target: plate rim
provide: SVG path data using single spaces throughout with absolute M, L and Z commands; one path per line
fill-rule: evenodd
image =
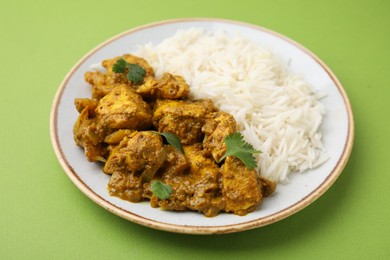
M 178 18 L 149 23 L 144 25 L 138 26 L 115 35 L 101 43 L 84 55 L 69 71 L 59 86 L 56 93 L 51 107 L 50 118 L 50 135 L 53 148 L 59 162 L 66 174 L 81 192 L 97 204 L 112 213 L 125 219 L 141 225 L 160 230 L 177 233 L 196 234 L 220 234 L 237 232 L 256 228 L 268 225 L 286 218 L 294 214 L 303 209 L 312 203 L 327 191 L 340 175 L 347 163 L 351 153 L 353 145 L 355 133 L 354 126 L 354 119 L 351 104 L 344 88 L 336 76 L 324 62 L 312 52 L 302 45 L 286 36 L 274 31 L 261 26 L 235 20 L 216 18 Z M 326 71 L 329 76 L 336 86 L 342 98 L 347 114 L 348 121 L 347 126 L 347 134 L 343 150 L 337 162 L 324 181 L 320 183 L 318 187 L 300 200 L 286 208 L 267 216 L 241 223 L 231 224 L 220 226 L 201 226 L 172 224 L 150 219 L 139 215 L 122 208 L 106 200 L 97 194 L 85 183 L 81 180 L 66 158 L 60 144 L 58 134 L 58 110 L 65 87 L 70 78 L 83 62 L 97 51 L 103 47 L 126 35 L 142 30 L 167 24 L 182 23 L 185 22 L 214 22 L 232 24 L 247 27 L 267 33 L 277 37 L 297 47 L 307 54 Z

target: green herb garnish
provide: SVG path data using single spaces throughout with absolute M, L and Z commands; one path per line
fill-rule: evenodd
M 117 73 L 124 73 L 126 69 L 126 67 L 128 63 L 122 58 L 121 58 L 119 59 L 118 59 L 116 63 L 113 66 L 112 70 Z
M 129 81 L 136 85 L 142 84 L 145 74 L 146 76 L 146 71 L 140 66 L 137 64 L 133 64 L 129 63 L 122 58 L 121 58 L 117 60 L 117 62 L 113 65 L 112 70 L 116 73 L 125 73 L 127 68 L 127 72 L 126 76 Z
M 225 137 L 224 141 L 226 145 L 226 152 L 219 161 L 220 162 L 228 156 L 234 156 L 241 160 L 245 165 L 248 169 L 252 170 L 253 169 L 257 166 L 256 158 L 254 156 L 255 153 L 260 153 L 260 151 L 255 149 L 252 145 L 244 141 L 242 134 L 238 132 L 229 135 Z
M 168 199 L 172 191 L 172 188 L 167 184 L 165 184 L 159 180 L 153 180 L 150 186 L 152 191 L 154 195 L 161 199 Z
M 161 132 L 152 131 L 154 132 L 158 134 L 159 134 L 165 138 L 167 142 L 178 150 L 183 154 L 184 154 L 184 151 L 182 146 L 181 143 L 180 139 L 175 134 L 167 132 L 159 133 Z

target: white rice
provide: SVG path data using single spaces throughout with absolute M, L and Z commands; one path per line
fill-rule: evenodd
M 195 28 L 186 31 L 179 31 L 172 37 L 155 46 L 151 44 L 141 46 L 135 54 L 145 58 L 154 69 L 158 78 L 165 72 L 182 75 L 191 87 L 190 97 L 197 99 L 211 99 L 219 109 L 233 115 L 239 124 L 240 130 L 246 140 L 262 152 L 257 156 L 258 164 L 258 170 L 262 176 L 281 182 L 287 182 L 289 173 L 300 172 L 316 167 L 326 160 L 327 156 L 321 141 L 320 125 L 325 112 L 323 105 L 319 101 L 312 89 L 299 75 L 293 75 L 283 63 L 273 53 L 238 35 L 231 37 L 221 32 L 213 34 L 207 33 L 201 29 Z

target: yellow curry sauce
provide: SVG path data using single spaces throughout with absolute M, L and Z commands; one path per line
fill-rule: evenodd
M 131 55 L 126 55 L 102 61 L 107 72 L 86 72 L 85 79 L 92 87 L 92 99 L 80 98 L 75 100 L 75 105 L 80 114 L 74 126 L 74 138 L 77 145 L 82 146 L 89 161 L 100 161 L 104 163 L 103 172 L 111 175 L 108 187 L 109 194 L 133 202 L 149 200 L 152 207 L 160 207 L 164 209 L 180 211 L 189 210 L 201 212 L 208 217 L 216 216 L 221 211 L 244 215 L 257 209 L 264 198 L 274 192 L 277 184 L 259 176 L 255 170 L 250 170 L 236 157 L 230 156 L 218 163 L 227 150 L 223 139 L 228 135 L 238 131 L 238 126 L 233 116 L 217 109 L 211 100 L 190 100 L 188 96 L 190 89 L 183 77 L 166 73 L 160 78 L 155 78 L 153 69 L 144 59 Z M 137 85 L 128 80 L 124 74 L 113 72 L 113 65 L 122 58 L 129 63 L 140 65 L 145 71 L 143 82 Z M 159 199 L 151 190 L 151 180 L 159 180 L 173 188 L 168 199 Z M 172 146 L 165 143 L 163 138 L 155 131 L 172 133 L 180 138 L 184 150 L 184 154 Z

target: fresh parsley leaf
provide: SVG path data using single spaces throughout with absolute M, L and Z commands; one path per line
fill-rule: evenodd
M 125 73 L 127 68 L 127 72 L 126 76 L 129 81 L 136 85 L 142 84 L 144 78 L 146 74 L 146 72 L 142 67 L 137 64 L 133 64 L 129 63 L 122 58 L 121 58 L 117 60 L 117 61 L 113 66 L 112 68 L 113 72 L 118 73 Z
M 254 156 L 255 153 L 260 153 L 260 151 L 256 150 L 252 145 L 246 142 L 243 138 L 242 134 L 238 132 L 226 136 L 224 140 L 226 145 L 226 152 L 219 161 L 220 162 L 228 156 L 234 156 L 241 160 L 245 165 L 248 169 L 252 170 L 253 169 L 257 166 L 256 158 Z
M 154 195 L 161 199 L 168 199 L 172 191 L 172 188 L 167 184 L 165 184 L 159 180 L 153 180 L 150 186 L 152 191 Z
M 175 134 L 167 132 L 159 133 L 161 132 L 152 131 L 154 132 L 158 134 L 159 134 L 165 138 L 167 142 L 178 150 L 183 154 L 184 154 L 184 151 L 182 146 L 181 143 L 180 139 Z
M 119 58 L 121 59 L 118 59 L 116 63 L 113 66 L 112 70 L 117 73 L 124 73 L 127 65 L 127 63 L 123 58 Z

